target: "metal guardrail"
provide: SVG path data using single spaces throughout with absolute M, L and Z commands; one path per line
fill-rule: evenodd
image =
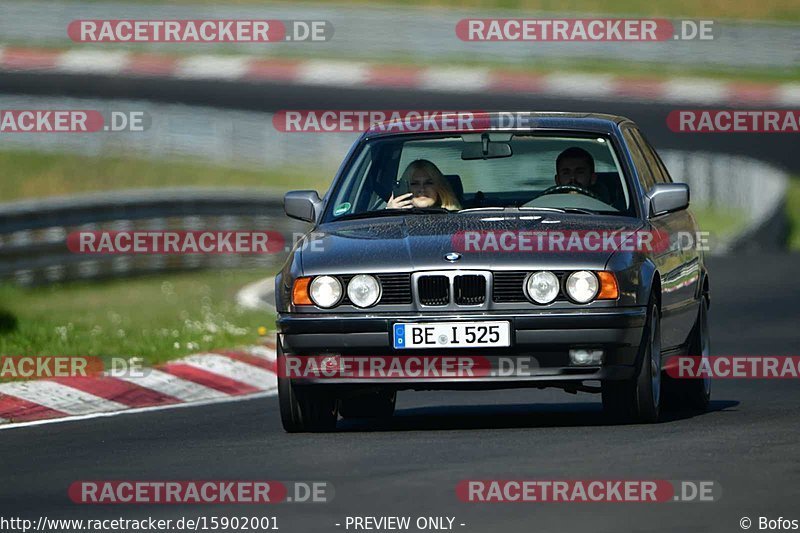
M 788 222 L 785 215 L 785 198 L 789 177 L 784 171 L 771 164 L 748 157 L 724 154 L 662 150 L 661 155 L 674 180 L 689 184 L 692 204 L 721 211 L 728 209 L 745 217 L 741 231 L 723 240 L 717 239 L 712 244 L 713 254 L 723 254 L 734 250 L 779 249 L 785 244 L 788 231 Z M 768 231 L 756 230 L 766 227 L 772 228 Z
M 257 267 L 273 265 L 282 254 L 258 255 L 227 254 L 223 255 L 196 254 L 178 255 L 97 255 L 76 254 L 67 249 L 66 238 L 72 231 L 195 230 L 265 230 L 281 232 L 289 244 L 293 236 L 306 230 L 308 225 L 287 218 L 283 212 L 281 194 L 275 191 L 246 189 L 160 189 L 115 192 L 73 197 L 17 202 L 0 206 L 0 280 L 10 280 L 23 285 L 36 285 L 63 281 L 123 277 L 150 272 L 212 268 Z

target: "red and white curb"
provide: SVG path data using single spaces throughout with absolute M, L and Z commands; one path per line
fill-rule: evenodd
M 94 376 L 44 379 L 0 384 L 0 429 L 43 422 L 106 416 L 122 413 L 220 402 L 252 397 L 273 395 L 277 393 L 276 358 L 273 342 L 260 346 L 247 347 L 236 350 L 194 354 L 153 368 L 144 369 L 140 376 L 117 376 L 105 373 Z
M 800 106 L 800 83 L 729 82 L 699 78 L 659 79 L 619 77 L 594 74 L 537 74 L 485 68 L 425 67 L 382 65 L 343 61 L 270 59 L 245 56 L 198 55 L 176 56 L 103 50 L 51 50 L 30 48 L 0 47 L 0 71 L 25 71 L 73 74 L 97 74 L 163 78 L 257 82 L 277 82 L 317 86 L 418 89 L 418 90 L 475 93 L 529 94 L 587 99 L 627 99 L 666 103 L 747 105 L 754 104 L 788 107 Z

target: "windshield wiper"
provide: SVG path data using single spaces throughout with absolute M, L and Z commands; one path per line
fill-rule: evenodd
M 574 207 L 559 208 L 551 207 L 530 207 L 520 206 L 522 207 L 508 206 L 504 207 L 500 206 L 489 206 L 485 207 L 479 207 L 463 209 L 457 212 L 462 213 L 480 211 L 495 211 L 500 210 L 502 211 L 514 209 L 522 210 L 545 211 L 561 213 L 598 214 L 598 212 L 587 209 Z
M 521 210 L 534 210 L 548 211 L 562 213 L 568 213 L 591 214 L 596 214 L 599 212 L 591 210 L 582 208 L 572 207 L 561 208 L 549 207 L 529 207 L 523 206 L 518 208 Z
M 485 207 L 479 207 L 469 208 L 463 209 L 457 212 L 461 213 L 487 210 L 485 211 L 505 210 L 506 208 L 507 207 L 497 206 L 489 206 Z
M 358 213 L 354 213 L 335 218 L 334 221 L 361 219 L 367 218 L 391 216 L 398 216 L 412 214 L 444 214 L 452 212 L 443 207 L 435 207 L 421 208 L 413 207 L 411 208 L 396 208 L 382 209 Z

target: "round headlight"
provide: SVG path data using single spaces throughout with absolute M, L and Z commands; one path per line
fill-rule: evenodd
M 375 277 L 368 275 L 355 275 L 349 282 L 347 288 L 347 293 L 348 297 L 353 304 L 358 307 L 369 307 L 375 304 L 378 300 L 380 296 L 381 290 L 379 282 Z
M 587 271 L 578 271 L 571 274 L 568 278 L 566 284 L 566 290 L 569 297 L 578 303 L 587 303 L 594 299 L 598 293 L 599 289 L 599 283 L 597 277 L 594 273 Z
M 531 299 L 540 304 L 546 304 L 552 302 L 557 296 L 559 292 L 559 281 L 556 275 L 548 271 L 538 271 L 529 276 L 526 283 L 526 291 Z
M 310 296 L 315 305 L 324 308 L 328 308 L 332 307 L 338 303 L 342 296 L 342 286 L 338 279 L 328 275 L 315 277 L 310 284 L 309 289 Z

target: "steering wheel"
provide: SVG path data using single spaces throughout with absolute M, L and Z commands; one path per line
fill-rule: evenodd
M 592 191 L 576 185 L 555 185 L 540 193 L 536 198 L 543 196 L 552 194 L 556 194 L 569 193 L 576 192 L 590 197 L 597 200 L 601 201 Z

